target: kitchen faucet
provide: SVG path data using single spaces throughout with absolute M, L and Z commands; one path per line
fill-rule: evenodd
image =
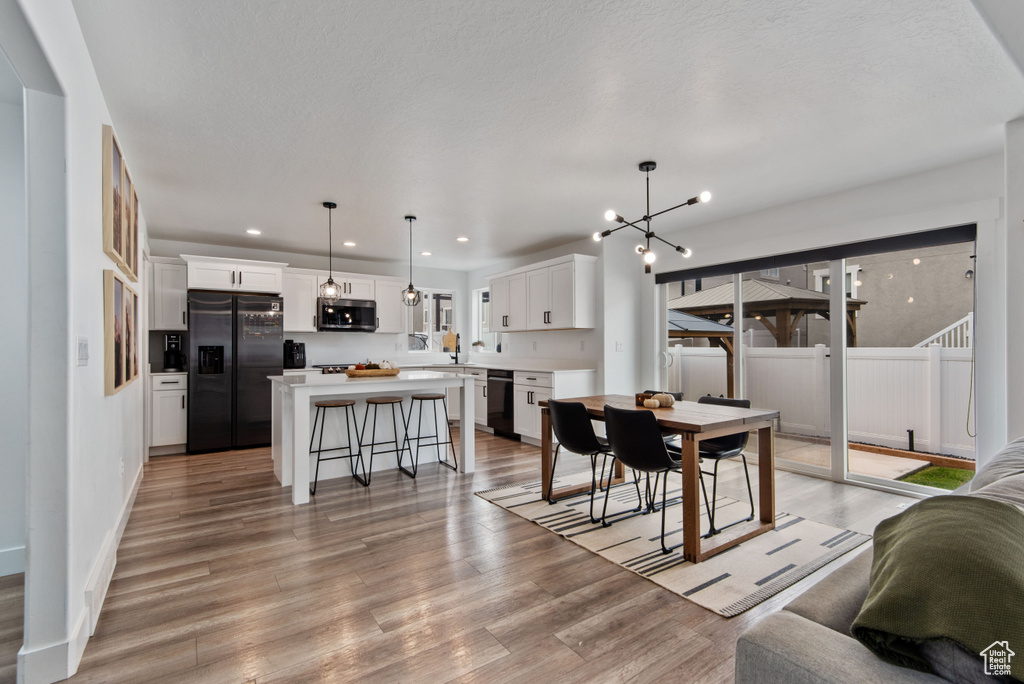
M 460 352 L 460 335 L 456 334 L 455 354 L 448 355 L 454 360 L 454 364 L 457 365 L 459 362 L 458 356 Z

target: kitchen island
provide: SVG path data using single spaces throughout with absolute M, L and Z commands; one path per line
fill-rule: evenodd
M 397 376 L 385 377 L 351 378 L 337 374 L 270 376 L 273 387 L 272 432 L 272 452 L 275 474 L 283 486 L 292 486 L 292 501 L 295 505 L 309 503 L 310 462 L 309 449 L 314 402 L 325 398 L 348 398 L 357 400 L 357 413 L 361 427 L 365 405 L 358 400 L 377 395 L 396 395 L 406 397 L 419 393 L 460 388 L 459 407 L 461 415 L 474 415 L 474 377 L 467 375 L 429 371 L 404 371 Z M 474 430 L 460 430 L 458 461 L 460 472 L 473 472 L 475 463 Z M 387 454 L 377 460 L 375 470 L 398 467 L 396 454 Z M 329 434 L 324 440 L 325 445 L 336 445 Z M 439 417 L 438 428 L 444 430 L 443 417 Z M 328 479 L 322 471 L 320 479 Z

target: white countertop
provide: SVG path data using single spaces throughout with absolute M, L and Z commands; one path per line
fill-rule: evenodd
M 294 386 L 321 387 L 345 387 L 349 390 L 359 391 L 370 388 L 382 388 L 404 382 L 421 382 L 427 385 L 432 381 L 463 377 L 472 377 L 453 373 L 430 371 L 402 371 L 398 376 L 377 376 L 357 378 L 349 378 L 344 373 L 334 374 L 296 374 L 277 376 L 267 376 L 272 383 Z
M 422 364 L 422 367 L 428 367 L 432 369 L 442 369 L 449 366 L 458 367 L 488 369 L 499 369 L 524 372 L 549 372 L 572 371 L 587 371 L 596 372 L 596 368 L 590 365 L 568 360 L 513 360 L 505 361 L 497 360 L 493 361 L 452 364 Z M 410 363 L 407 365 L 420 367 L 420 364 Z

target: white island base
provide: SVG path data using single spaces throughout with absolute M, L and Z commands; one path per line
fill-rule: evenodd
M 356 400 L 356 416 L 361 430 L 366 406 L 360 401 L 372 396 L 390 395 L 408 398 L 413 394 L 459 388 L 459 409 L 462 416 L 474 416 L 474 376 L 428 371 L 403 371 L 400 375 L 391 377 L 349 378 L 344 375 L 294 375 L 269 377 L 273 384 L 272 447 L 275 474 L 283 486 L 292 486 L 292 504 L 309 503 L 309 484 L 312 480 L 309 453 L 315 401 L 327 398 L 348 398 Z M 458 462 L 460 472 L 473 472 L 475 464 L 474 431 L 471 426 L 460 431 Z M 325 449 L 345 444 L 342 421 L 344 410 L 329 410 L 323 445 Z M 320 480 L 349 474 L 348 466 L 338 466 L 351 460 L 345 459 L 321 464 Z M 379 411 L 378 441 L 392 437 L 390 407 L 382 406 Z M 397 454 L 392 453 L 374 456 L 373 471 L 397 468 Z M 446 437 L 443 414 L 438 406 L 437 434 Z M 433 413 L 428 403 L 423 409 L 424 423 L 433 419 Z M 369 468 L 369 448 L 364 446 L 364 462 Z M 435 449 L 425 447 L 421 454 L 435 455 Z M 412 416 L 410 431 L 416 430 L 417 416 Z M 367 423 L 367 433 L 373 421 L 372 415 Z M 409 403 L 405 402 L 405 413 L 409 415 Z M 370 442 L 370 435 L 364 435 L 364 442 Z M 331 452 L 332 456 L 346 452 Z M 393 444 L 382 448 L 394 448 Z

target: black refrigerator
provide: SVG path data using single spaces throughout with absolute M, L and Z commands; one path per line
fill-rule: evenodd
M 189 370 L 188 452 L 192 453 L 252 447 L 271 444 L 272 385 L 266 376 L 283 374 L 283 298 L 276 296 L 193 291 L 188 294 L 190 351 Z

